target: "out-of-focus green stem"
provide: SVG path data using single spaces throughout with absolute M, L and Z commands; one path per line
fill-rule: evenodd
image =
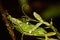
M 37 21 L 33 19 L 26 15 L 26 13 L 30 13 L 31 12 L 31 8 L 28 3 L 28 0 L 18 0 L 21 7 L 21 9 L 23 13 L 28 19 L 28 20 L 32 21 L 30 20 L 35 21 Z
M 18 0 L 20 5 L 23 13 L 26 12 L 26 13 L 29 13 L 31 9 L 28 3 L 28 0 Z M 24 12 L 23 12 L 24 11 Z
M 28 4 L 28 0 L 18 0 L 21 6 L 27 4 Z

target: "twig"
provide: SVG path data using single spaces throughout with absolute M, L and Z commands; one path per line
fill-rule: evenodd
M 7 12 L 2 8 L 2 4 L 0 2 L 0 10 L 4 21 L 6 25 L 10 35 L 11 35 L 12 40 L 16 40 L 16 37 L 15 37 L 13 29 L 12 29 L 10 24 L 8 20 L 7 19 L 6 14 Z

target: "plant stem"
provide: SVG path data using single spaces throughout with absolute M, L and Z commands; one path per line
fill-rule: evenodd
M 11 35 L 12 40 L 16 40 L 16 39 L 13 29 L 10 27 L 12 27 L 7 19 L 6 14 L 7 13 L 3 8 L 1 2 L 0 5 L 0 10 L 4 21 L 6 25 L 7 29 L 8 30 L 10 35 Z

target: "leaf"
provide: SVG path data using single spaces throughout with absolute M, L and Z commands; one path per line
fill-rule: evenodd
M 43 22 L 43 20 L 40 15 L 35 12 L 33 12 L 34 17 L 38 20 L 38 21 Z
M 45 35 L 50 36 L 56 35 L 56 33 L 54 32 L 50 32 Z

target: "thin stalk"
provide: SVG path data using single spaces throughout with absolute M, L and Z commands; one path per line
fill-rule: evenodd
M 7 13 L 3 8 L 1 2 L 0 5 L 0 10 L 4 21 L 6 25 L 7 29 L 8 30 L 10 35 L 12 39 L 12 40 L 16 40 L 16 39 L 13 29 L 10 27 L 12 27 L 7 19 L 6 14 Z

